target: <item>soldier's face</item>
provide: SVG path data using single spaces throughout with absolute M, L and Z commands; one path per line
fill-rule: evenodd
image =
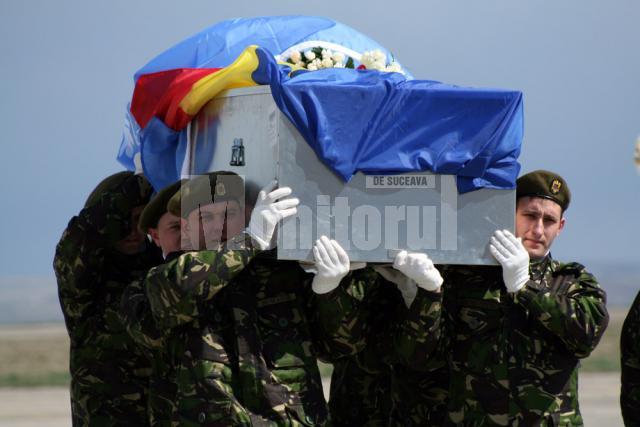
M 239 204 L 235 200 L 218 202 L 202 206 L 189 214 L 186 221 L 187 233 L 190 241 L 193 246 L 201 250 L 206 249 L 217 249 L 220 244 L 242 232 L 244 228 L 244 215 Z
M 560 233 L 564 226 L 565 222 L 560 205 L 551 200 L 537 197 L 522 197 L 517 201 L 516 216 L 516 237 L 522 238 L 522 242 L 532 260 L 544 257 L 549 251 L 552 244 L 555 239 Z
M 119 252 L 128 255 L 133 255 L 139 253 L 144 249 L 145 234 L 139 231 L 137 226 L 142 210 L 144 209 L 144 205 L 138 206 L 132 209 L 131 216 L 131 228 L 129 233 L 126 237 L 115 244 L 115 249 Z
M 180 250 L 181 240 L 181 227 L 180 218 L 166 211 L 160 218 L 158 222 L 157 228 L 150 228 L 149 232 L 155 244 L 161 248 L 164 256 L 176 251 Z

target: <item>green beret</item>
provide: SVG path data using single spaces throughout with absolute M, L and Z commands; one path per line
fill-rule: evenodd
M 516 185 L 516 198 L 525 197 L 537 197 L 546 198 L 554 201 L 560 205 L 563 212 L 567 209 L 570 203 L 571 195 L 569 188 L 565 180 L 559 175 L 553 172 L 542 170 L 536 170 L 518 178 Z
M 95 205 L 99 201 L 103 194 L 107 192 L 111 192 L 117 189 L 124 183 L 126 179 L 134 175 L 134 173 L 130 171 L 123 171 L 114 174 L 102 180 L 90 194 L 87 199 L 84 206 L 87 207 Z
M 156 228 L 160 219 L 167 211 L 167 205 L 172 196 L 174 196 L 179 190 L 182 183 L 187 181 L 185 180 L 181 181 L 178 181 L 166 187 L 156 194 L 145 207 L 140 216 L 139 220 L 138 227 L 143 233 L 147 233 L 149 228 Z
M 244 182 L 242 178 L 233 172 L 222 171 L 218 171 L 196 177 L 183 184 L 179 191 L 175 193 L 167 203 L 167 210 L 173 214 L 179 216 L 186 218 L 188 214 L 200 206 L 230 200 L 236 200 L 241 206 L 244 201 Z

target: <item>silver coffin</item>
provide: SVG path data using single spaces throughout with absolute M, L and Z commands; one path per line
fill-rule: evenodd
M 276 178 L 281 186 L 290 186 L 301 202 L 297 216 L 286 220 L 278 230 L 278 259 L 308 260 L 312 258 L 311 247 L 316 238 L 324 234 L 336 239 L 347 251 L 352 261 L 390 262 L 400 249 L 425 252 L 438 264 L 497 264 L 486 248 L 490 236 L 497 229 L 514 229 L 515 191 L 485 189 L 459 195 L 456 188 L 455 177 L 450 175 L 435 175 L 428 172 L 389 176 L 366 176 L 359 172 L 348 184 L 344 182 L 320 161 L 307 143 L 274 103 L 268 86 L 229 90 L 209 103 L 191 123 L 190 154 L 184 169 L 193 175 L 216 170 L 231 170 L 245 177 L 245 181 L 262 186 Z

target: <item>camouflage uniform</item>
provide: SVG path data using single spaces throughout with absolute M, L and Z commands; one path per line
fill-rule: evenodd
M 148 395 L 147 406 L 149 426 L 168 427 L 175 425 L 174 419 L 177 409 L 175 402 L 177 387 L 175 383 L 176 369 L 172 362 L 171 350 L 182 353 L 186 338 L 177 333 L 169 340 L 162 331 L 157 328 L 153 318 L 144 286 L 144 280 L 132 282 L 123 293 L 121 307 L 121 314 L 123 322 L 130 335 L 148 359 L 151 366 L 151 370 L 148 385 Z
M 126 285 L 136 278 L 144 277 L 149 268 L 161 261 L 160 254 L 149 245 L 145 251 L 136 255 L 124 255 L 114 250 L 114 243 L 124 238 L 129 233 L 132 208 L 147 202 L 152 189 L 142 178 L 131 176 L 116 190 L 108 190 L 96 196 L 95 203 L 88 204 L 76 217 L 72 218 L 56 249 L 54 268 L 57 276 L 59 297 L 70 340 L 71 405 L 74 425 L 142 425 L 146 423 L 145 388 L 149 373 L 148 363 L 127 333 L 118 315 L 121 295 Z
M 501 268 L 484 266 L 472 267 L 448 267 L 443 275 L 446 287 L 444 305 L 454 329 L 451 351 L 451 379 L 448 424 L 464 426 L 578 426 L 584 424 L 578 407 L 578 375 L 579 359 L 587 357 L 597 344 L 608 323 L 605 292 L 600 287 L 593 276 L 577 263 L 562 264 L 548 256 L 544 260 L 530 264 L 531 278 L 523 289 L 514 294 L 508 294 L 503 286 Z
M 448 382 L 445 358 L 439 352 L 442 347 L 438 345 L 441 327 L 441 293 L 428 292 L 419 288 L 411 307 L 407 309 L 395 285 L 385 280 L 372 269 L 353 271 L 332 294 L 334 314 L 326 307 L 318 312 L 323 317 L 337 317 L 347 315 L 349 328 L 342 331 L 342 341 L 349 344 L 341 351 L 333 355 L 344 356 L 334 361 L 329 405 L 333 422 L 336 426 L 439 425 L 446 412 L 446 390 Z M 341 314 L 334 311 L 355 304 L 356 309 L 343 309 Z
M 172 261 L 151 270 L 146 279 L 146 290 L 157 326 L 173 337 L 177 334 L 183 335 L 184 349 L 169 352 L 176 370 L 178 421 L 180 426 L 273 425 L 322 425 L 327 423 L 328 416 L 316 359 L 319 348 L 314 345 L 314 328 L 310 326 L 311 275 L 304 272 L 296 262 L 276 261 L 270 252 L 258 253 L 248 236 L 241 234 L 228 241 L 217 251 L 189 252 Z
M 622 386 L 620 400 L 623 418 L 626 426 L 640 426 L 640 294 L 639 292 L 634 301 L 624 322 L 621 334 L 621 380 Z

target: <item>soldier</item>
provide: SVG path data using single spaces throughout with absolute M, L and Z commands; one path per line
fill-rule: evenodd
M 146 355 L 151 366 L 151 371 L 148 386 L 148 400 L 147 404 L 149 424 L 153 426 L 170 426 L 176 409 L 174 402 L 176 393 L 175 378 L 175 370 L 171 364 L 169 356 L 166 351 L 167 344 L 161 331 L 156 328 L 145 291 L 143 280 L 137 280 L 129 284 L 123 293 L 120 313 L 128 332 Z M 181 230 L 181 218 L 167 211 L 167 202 L 180 190 L 181 180 L 159 191 L 146 206 L 140 216 L 138 227 L 143 234 L 148 234 L 161 250 L 164 258 L 181 250 L 182 235 Z
M 182 224 L 199 251 L 186 253 L 149 271 L 145 285 L 156 324 L 168 336 L 170 342 L 182 343 L 182 347 L 169 349 L 176 367 L 177 411 L 176 422 L 181 425 L 321 425 L 327 423 L 327 413 L 316 358 L 322 348 L 314 342 L 315 327 L 311 326 L 313 297 L 312 286 L 339 279 L 344 270 L 320 266 L 315 276 L 305 273 L 296 262 L 277 261 L 270 250 L 276 223 L 296 212 L 297 199 L 287 198 L 292 191 L 287 188 L 275 189 L 275 182 L 262 190 L 245 231 L 238 225 L 241 209 L 242 179 L 211 174 L 191 181 L 180 190 L 180 198 L 171 198 L 168 211 L 182 215 Z
M 578 406 L 578 374 L 579 360 L 588 356 L 598 343 L 608 323 L 605 292 L 590 273 L 579 263 L 564 263 L 554 260 L 549 252 L 552 244 L 565 225 L 564 213 L 569 206 L 570 192 L 564 179 L 555 173 L 539 170 L 520 177 L 517 182 L 516 237 L 508 231 L 496 231 L 490 242 L 490 250 L 502 268 L 488 266 L 450 267 L 443 274 L 446 283 L 444 307 L 455 331 L 451 344 L 451 376 L 448 424 L 464 426 L 569 426 L 584 425 Z
M 371 426 L 402 425 L 440 425 L 445 414 L 446 380 L 446 359 L 441 354 L 436 358 L 441 323 L 442 277 L 426 255 L 402 251 L 396 257 L 393 266 L 377 266 L 354 272 L 331 292 L 334 308 L 319 306 L 319 316 L 336 318 L 345 317 L 351 319 L 348 328 L 335 329 L 343 333 L 344 350 L 336 349 L 332 354 L 341 356 L 334 363 L 329 404 L 333 423 L 338 426 L 366 425 Z M 334 307 L 343 308 L 352 305 L 359 307 L 350 313 L 346 310 L 339 311 Z
M 640 293 L 638 293 L 631 307 L 622 327 L 620 344 L 621 346 L 621 391 L 620 402 L 625 425 L 629 427 L 636 426 L 640 426 Z
M 126 285 L 137 278 L 143 277 L 149 269 L 160 262 L 159 254 L 148 243 L 144 235 L 137 230 L 138 217 L 151 196 L 151 187 L 145 179 L 130 172 L 120 172 L 105 179 L 92 192 L 80 213 L 70 221 L 57 246 L 54 261 L 59 297 L 70 340 L 71 406 L 74 426 L 87 425 L 144 425 L 147 419 L 145 390 L 149 372 L 149 364 L 127 333 L 118 316 L 120 300 Z

